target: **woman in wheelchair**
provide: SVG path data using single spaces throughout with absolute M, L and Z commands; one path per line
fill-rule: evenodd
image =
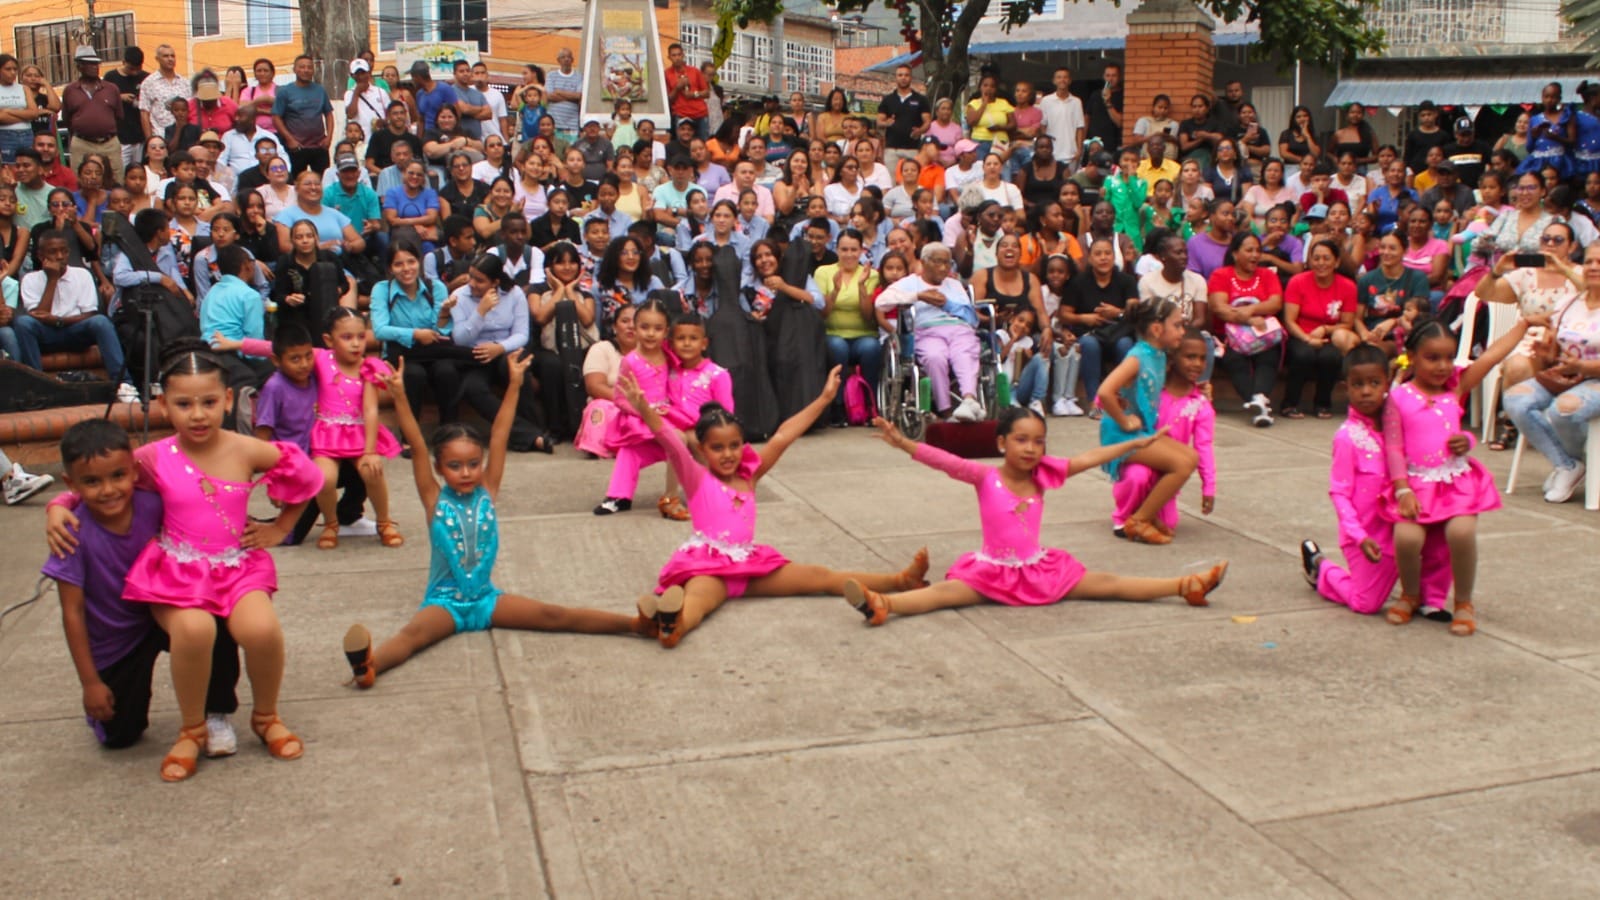
M 974 422 L 982 417 L 984 410 L 977 397 L 981 344 L 976 330 L 978 323 L 975 309 L 964 285 L 952 275 L 952 255 L 949 248 L 939 243 L 928 243 L 921 251 L 922 273 L 905 277 L 886 289 L 876 302 L 878 306 L 910 306 L 913 314 L 915 357 L 930 381 L 932 402 L 940 416 L 960 422 Z M 954 404 L 950 389 L 950 373 L 953 368 L 960 401 Z

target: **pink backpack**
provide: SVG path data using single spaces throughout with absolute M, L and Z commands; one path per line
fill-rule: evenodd
M 856 367 L 847 378 L 843 387 L 846 418 L 850 426 L 863 426 L 869 424 L 878 413 L 875 401 L 875 395 L 871 386 Z

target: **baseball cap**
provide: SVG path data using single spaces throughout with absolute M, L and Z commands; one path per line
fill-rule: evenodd
M 1307 219 L 1323 220 L 1327 218 L 1329 210 L 1328 204 L 1318 203 L 1309 208 L 1303 217 Z
M 696 123 L 693 119 L 686 117 L 677 120 L 674 124 L 675 129 L 677 128 L 681 128 L 686 125 L 693 127 L 698 127 Z
M 342 171 L 361 168 L 361 164 L 357 158 L 351 154 L 340 154 L 336 160 L 336 166 L 337 170 Z
M 601 118 L 595 116 L 591 116 L 584 119 L 582 123 L 582 127 L 587 127 L 591 125 L 599 126 L 603 128 L 603 122 Z
M 1466 116 L 1456 119 L 1454 130 L 1457 132 L 1471 132 L 1475 131 L 1472 119 Z
M 213 130 L 207 130 L 201 134 L 197 142 L 202 145 L 213 143 L 220 145 L 222 141 L 218 133 Z
M 1450 174 L 1454 175 L 1458 173 L 1456 168 L 1452 162 L 1446 159 L 1436 167 L 1436 171 L 1440 174 Z
M 358 58 L 353 60 L 349 64 L 349 71 L 351 75 L 361 72 L 371 72 L 371 65 L 364 59 Z
M 94 48 L 88 45 L 78 45 L 74 51 L 73 57 L 74 63 L 86 63 L 99 64 L 101 60 Z
M 963 138 L 954 143 L 954 152 L 958 155 L 971 152 L 976 152 L 978 144 L 971 139 Z
M 921 144 L 926 145 L 931 144 L 936 145 L 943 149 L 944 145 L 936 135 L 928 134 L 921 139 Z
M 1425 100 L 1418 105 L 1418 112 L 1425 111 L 1438 111 L 1438 107 L 1430 100 Z
M 421 77 L 423 76 L 431 78 L 431 70 L 428 63 L 422 60 L 417 60 L 409 67 L 409 74 L 413 77 Z
M 1096 166 L 1103 169 L 1112 167 L 1113 162 L 1113 156 L 1108 152 L 1102 150 L 1095 153 L 1090 157 Z
M 215 81 L 207 80 L 202 80 L 196 86 L 194 92 L 196 99 L 203 101 L 213 101 L 218 99 L 220 95 L 220 90 L 218 85 Z

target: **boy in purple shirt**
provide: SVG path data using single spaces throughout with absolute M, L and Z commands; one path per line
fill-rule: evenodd
M 309 332 L 301 323 L 291 322 L 279 327 L 273 337 L 271 359 L 277 370 L 264 384 L 255 401 L 253 424 L 254 436 L 263 440 L 293 443 L 310 455 L 310 435 L 316 413 L 317 388 L 313 382 L 314 346 Z M 367 496 L 365 485 L 353 460 L 340 460 L 338 487 L 342 491 L 336 514 L 341 526 L 349 526 L 361 519 Z M 310 505 L 284 543 L 288 545 L 299 545 L 315 524 L 319 514 Z
M 152 676 L 157 655 L 167 647 L 166 635 L 156 626 L 147 604 L 124 601 L 122 595 L 126 574 L 142 550 L 159 531 L 163 513 L 160 495 L 135 489 L 136 469 L 127 432 L 108 420 L 96 419 L 77 423 L 64 434 L 60 446 L 69 492 L 49 503 L 50 522 L 77 529 L 51 529 L 53 553 L 41 571 L 57 582 L 68 648 L 83 688 L 83 707 L 99 742 L 110 750 L 132 746 L 147 728 Z M 238 707 L 234 690 L 239 674 L 237 646 L 225 627 L 218 627 L 206 707 L 211 756 L 230 755 L 237 746 L 229 717 Z

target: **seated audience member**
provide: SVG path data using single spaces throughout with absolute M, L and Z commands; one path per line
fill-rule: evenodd
M 81 352 L 92 346 L 98 346 L 105 369 L 118 382 L 118 402 L 137 402 L 138 396 L 124 367 L 123 352 L 110 318 L 99 313 L 99 295 L 89 270 L 67 265 L 68 237 L 57 230 L 43 233 L 39 243 L 39 269 L 22 276 L 19 292 L 19 306 L 11 325 L 18 347 L 18 362 L 36 370 L 42 369 L 42 352 L 62 350 Z
M 906 276 L 887 288 L 876 302 L 878 306 L 911 306 L 914 314 L 915 354 L 932 383 L 932 401 L 941 416 L 964 422 L 976 421 L 984 413 L 976 395 L 980 352 L 976 313 L 965 286 L 952 275 L 953 263 L 950 249 L 939 243 L 929 243 L 921 250 L 922 273 Z M 953 367 L 960 401 L 956 404 L 950 390 L 950 372 Z

